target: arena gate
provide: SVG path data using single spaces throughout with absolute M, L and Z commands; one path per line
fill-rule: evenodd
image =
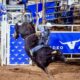
M 6 64 L 6 57 L 7 53 L 6 55 L 7 51 L 7 42 L 6 44 L 7 40 L 7 36 L 6 35 L 7 29 L 6 25 L 7 27 L 7 22 L 6 18 L 7 20 L 7 15 L 2 15 L 1 18 L 1 22 L 0 20 L 1 26 L 1 51 L 0 55 L 1 61 L 1 65 Z
M 13 36 L 14 30 L 15 32 L 14 26 L 16 22 L 17 24 L 17 21 L 21 21 L 21 20 L 23 21 L 26 19 L 23 18 L 23 20 L 22 20 L 22 16 L 24 15 L 23 14 L 19 12 L 14 13 L 16 12 L 11 13 L 13 12 L 9 13 L 6 15 L 4 16 L 6 17 L 3 17 L 2 25 L 1 30 L 2 28 L 1 32 L 2 30 L 1 37 L 2 35 L 1 40 L 2 38 L 1 42 L 1 46 L 2 44 L 1 49 L 2 47 L 1 52 L 2 53 L 1 55 L 2 57 L 1 58 L 2 62 L 1 60 L 2 65 L 21 65 L 25 64 L 23 65 L 27 64 L 31 64 L 31 60 L 30 59 L 26 53 L 24 49 L 24 41 L 20 36 L 19 39 L 15 40 Z M 31 14 L 29 13 L 25 13 L 24 16 L 25 14 L 28 18 L 29 17 L 30 20 Z M 6 20 L 7 18 L 8 20 L 9 21 Z

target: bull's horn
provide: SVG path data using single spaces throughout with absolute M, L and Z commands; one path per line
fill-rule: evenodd
M 56 50 L 51 53 L 52 54 L 57 54 L 57 51 Z

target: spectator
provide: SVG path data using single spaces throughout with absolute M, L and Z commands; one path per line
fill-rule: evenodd
M 6 9 L 4 5 L 1 3 L 0 4 L 0 17 L 1 15 L 6 13 Z
M 28 1 L 29 0 L 17 0 L 17 4 L 26 4 Z
M 1 3 L 0 4 L 0 22 L 2 19 L 2 15 L 6 13 L 6 9 L 4 5 Z
M 6 4 L 9 5 L 9 1 L 11 0 L 6 0 Z

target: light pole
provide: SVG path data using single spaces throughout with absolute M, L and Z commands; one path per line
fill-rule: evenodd
M 42 9 L 42 13 L 43 15 L 42 16 L 43 24 L 45 24 L 45 15 L 44 17 L 45 11 L 45 0 L 42 0 L 42 6 L 43 4 Z

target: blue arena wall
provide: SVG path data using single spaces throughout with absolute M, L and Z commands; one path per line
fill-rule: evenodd
M 55 15 L 48 15 L 51 13 L 55 12 L 55 8 L 52 7 L 56 6 L 56 2 L 46 2 L 45 4 L 45 8 L 48 8 L 49 6 L 49 9 L 45 10 L 45 16 L 46 20 L 53 19 L 55 18 Z M 35 4 L 31 5 L 30 5 L 27 7 L 29 12 L 31 12 L 33 17 L 36 17 L 36 7 L 37 5 Z M 42 5 L 42 3 L 38 3 L 38 7 L 38 12 L 41 12 L 43 8 Z M 41 17 L 39 21 L 42 22 L 42 18 Z M 36 19 L 34 19 L 34 22 L 36 22 Z M 51 7 L 53 8 L 50 8 Z
M 10 53 L 9 60 L 10 64 L 29 64 L 29 61 L 30 59 L 25 51 L 24 46 L 24 40 L 20 37 L 16 40 L 13 38 L 14 30 L 15 32 L 14 25 L 10 25 Z
M 75 32 L 71 32 L 65 33 L 66 32 L 63 33 L 59 32 L 57 33 L 51 33 L 49 39 L 49 45 L 54 49 L 59 49 L 62 53 L 67 54 L 80 54 L 80 33 Z

